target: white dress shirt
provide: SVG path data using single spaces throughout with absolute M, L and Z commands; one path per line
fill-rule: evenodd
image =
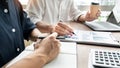
M 80 9 L 79 11 L 76 5 L 77 4 L 73 4 L 75 3 L 74 0 L 30 0 L 28 4 L 26 9 L 28 14 L 31 19 L 35 24 L 40 21 L 42 21 L 46 22 L 50 24 L 55 24 L 60 21 L 66 21 L 73 20 L 77 20 L 77 19 L 81 14 Z

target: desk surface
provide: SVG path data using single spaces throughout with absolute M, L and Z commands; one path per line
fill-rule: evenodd
M 77 68 L 88 68 L 89 54 L 91 49 L 100 49 L 113 50 L 120 50 L 120 48 L 108 47 L 97 45 L 99 46 L 95 45 L 89 45 L 81 44 L 77 44 Z M 75 29 L 84 30 L 88 31 L 92 31 L 92 30 L 83 24 L 82 23 L 70 22 L 69 24 Z M 120 41 L 120 32 L 114 32 L 112 33 L 115 38 Z
M 90 49 L 100 49 L 113 50 L 120 50 L 120 48 L 109 47 L 101 46 L 97 45 L 99 46 L 95 45 L 89 45 L 81 44 L 77 44 L 77 52 L 78 56 L 77 57 L 78 61 L 77 59 L 78 63 L 77 65 L 79 66 L 76 68 L 88 68 L 88 64 L 89 58 L 88 60 L 89 57 Z M 83 24 L 72 22 L 70 22 L 70 24 L 74 29 L 78 29 L 83 30 L 92 31 L 92 30 Z M 113 35 L 116 39 L 120 41 L 120 32 L 112 32 Z

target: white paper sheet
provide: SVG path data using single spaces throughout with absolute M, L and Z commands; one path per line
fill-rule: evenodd
M 66 54 L 59 54 L 59 56 L 54 60 L 48 64 L 43 67 L 44 68 L 77 68 L 77 64 L 76 55 Z
M 76 54 L 76 43 L 74 42 L 59 42 L 61 43 L 60 50 L 61 53 L 65 53 Z M 35 43 L 33 43 L 29 46 L 27 46 L 25 50 L 29 51 L 33 51 L 34 49 L 33 44 Z
M 65 39 L 64 39 L 60 41 L 72 42 L 70 41 L 74 42 L 88 44 L 102 45 L 107 46 L 113 46 L 120 47 L 120 45 L 118 41 L 113 37 L 111 32 L 105 32 L 91 31 L 86 31 L 78 30 L 74 30 L 74 31 L 76 35 L 70 36 L 65 36 Z

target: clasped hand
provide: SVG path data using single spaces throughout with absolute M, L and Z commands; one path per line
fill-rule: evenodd
M 40 55 L 44 57 L 43 59 L 45 60 L 45 63 L 47 63 L 54 59 L 56 56 L 57 58 L 57 56 L 59 53 L 60 48 L 59 50 L 60 45 L 60 41 L 56 39 L 56 38 L 58 34 L 54 32 L 55 33 L 53 33 L 45 38 L 46 39 L 40 40 L 38 40 L 34 46 L 36 51 L 39 52 Z

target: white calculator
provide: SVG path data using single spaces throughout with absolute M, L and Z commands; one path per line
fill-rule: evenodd
M 91 56 L 92 60 L 92 63 L 95 68 L 120 68 L 120 51 L 114 51 L 106 50 L 102 50 L 92 49 L 91 52 L 92 56 L 91 54 L 92 58 Z

